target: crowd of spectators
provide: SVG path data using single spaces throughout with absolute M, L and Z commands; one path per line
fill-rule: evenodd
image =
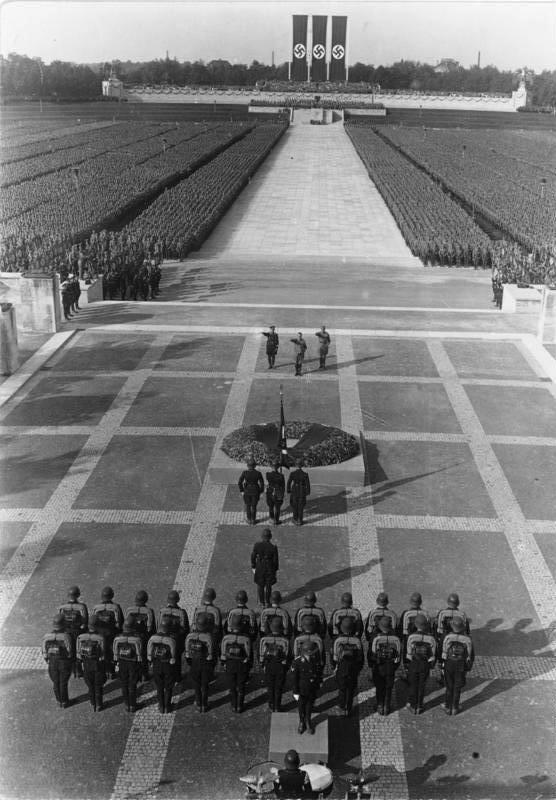
M 304 96 L 298 96 L 289 94 L 282 97 L 259 99 L 255 98 L 250 101 L 250 107 L 257 107 L 265 106 L 280 107 L 307 108 L 317 108 L 341 110 L 345 108 L 380 109 L 384 108 L 383 103 L 375 103 L 370 101 L 353 100 L 348 95 L 343 95 L 333 98 L 316 96 L 312 97 Z

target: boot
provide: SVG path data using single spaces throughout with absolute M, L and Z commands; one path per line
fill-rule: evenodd
M 237 711 L 238 713 L 242 713 L 244 709 L 244 694 L 240 693 L 238 696 Z
M 298 728 L 298 734 L 303 734 L 307 728 L 304 720 L 300 718 L 300 722 Z
M 164 704 L 166 713 L 171 713 L 172 711 L 172 691 L 171 689 L 169 690 L 165 690 L 164 699 Z

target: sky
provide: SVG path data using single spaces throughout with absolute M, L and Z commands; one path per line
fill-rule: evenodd
M 515 69 L 526 66 L 538 72 L 544 69 L 556 69 L 556 0 L 430 0 L 426 2 L 419 0 L 336 0 L 329 2 L 306 0 L 226 0 L 187 0 L 138 2 L 134 0 L 90 2 L 86 0 L 37 0 L 30 2 L 19 0 L 4 0 L 0 7 L 0 52 L 4 55 L 13 52 L 41 58 L 47 63 L 57 59 L 82 63 L 94 63 L 116 59 L 142 61 L 165 57 L 166 52 L 181 61 L 224 59 L 248 64 L 255 59 L 271 64 L 273 50 L 276 64 L 290 59 L 292 14 L 342 14 L 348 16 L 348 63 L 390 64 L 400 59 L 415 60 L 434 64 L 444 57 L 454 58 L 466 67 L 477 62 L 479 50 L 482 66 L 493 64 L 502 69 Z

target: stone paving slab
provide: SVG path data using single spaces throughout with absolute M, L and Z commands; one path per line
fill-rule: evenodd
M 553 437 L 556 433 L 556 405 L 548 386 L 539 385 L 539 388 L 466 386 L 465 390 L 487 434 L 495 434 L 546 437 Z M 535 408 L 535 413 L 531 415 L 531 407 Z
M 552 534 L 536 533 L 535 538 L 552 573 L 552 574 L 556 580 L 556 537 Z
M 554 519 L 556 515 L 556 495 L 554 491 L 554 476 L 556 472 L 556 448 L 530 445 L 526 446 L 518 446 L 510 444 L 494 444 L 493 449 L 524 515 L 527 519 Z
M 128 337 L 124 340 L 116 334 L 100 336 L 92 336 L 85 333 L 57 360 L 55 369 L 64 371 L 87 372 L 104 372 L 116 370 L 130 371 L 136 368 L 139 362 L 150 348 L 151 336 L 142 336 Z M 80 319 L 80 327 L 86 322 L 86 318 L 90 313 L 94 313 L 95 305 L 91 305 L 82 314 L 83 320 Z
M 318 386 L 308 382 L 308 377 L 303 375 L 292 382 L 290 380 L 284 390 L 284 403 L 285 411 L 288 420 L 309 420 L 327 425 L 340 425 L 340 413 L 338 391 L 337 385 L 333 383 L 319 383 Z M 245 421 L 253 424 L 271 419 L 279 420 L 280 404 L 279 387 L 275 381 L 270 382 L 262 379 L 256 378 L 253 382 L 245 412 Z
M 389 339 L 373 340 L 362 338 L 354 337 L 352 341 L 356 367 L 358 376 L 367 375 L 402 376 L 417 376 L 438 378 L 438 373 L 424 342 L 412 340 Z
M 224 341 L 221 336 L 206 336 L 183 335 L 173 337 L 156 365 L 155 370 L 203 371 L 209 368 L 213 371 L 226 371 L 235 370 L 243 344 L 243 336 L 227 336 Z
M 443 386 L 435 384 L 409 383 L 397 384 L 394 388 L 389 382 L 359 383 L 359 392 L 365 428 L 389 431 L 415 431 L 439 433 L 461 433 L 461 429 Z
M 519 351 L 515 344 L 502 342 L 486 342 L 455 341 L 446 343 L 446 350 L 458 374 L 462 377 L 516 378 L 529 379 L 536 377 L 534 371 Z
M 4 568 L 14 554 L 24 537 L 31 527 L 32 522 L 7 522 L 3 521 L 0 526 L 1 537 L 0 538 L 0 570 Z
M 152 376 L 145 383 L 126 416 L 123 423 L 124 426 L 138 426 L 142 425 L 171 427 L 188 426 L 218 426 L 222 416 L 232 381 L 228 379 L 199 378 L 195 380 L 180 377 Z

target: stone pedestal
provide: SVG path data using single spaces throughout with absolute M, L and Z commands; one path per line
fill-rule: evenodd
M 19 368 L 19 356 L 16 317 L 16 312 L 14 306 L 10 303 L 2 303 L 0 307 L 0 374 L 8 376 L 14 373 Z
M 84 307 L 95 302 L 99 302 L 103 300 L 103 276 L 93 279 L 88 285 L 84 280 L 80 280 L 80 284 L 81 294 L 79 300 L 79 306 Z
M 316 723 L 315 734 L 311 735 L 308 731 L 301 735 L 297 731 L 299 720 L 297 713 L 272 713 L 269 750 L 269 761 L 275 761 L 282 766 L 285 754 L 291 749 L 297 750 L 301 763 L 328 763 L 328 718 L 317 715 L 312 719 Z
M 503 293 L 502 311 L 509 313 L 538 313 L 541 307 L 542 297 L 542 287 L 526 288 L 521 288 L 513 284 L 504 284 Z
M 25 331 L 42 332 L 55 332 L 59 329 L 61 321 L 61 303 L 58 276 L 29 272 L 22 275 L 19 283 L 20 297 L 20 303 L 18 310 L 20 329 Z

